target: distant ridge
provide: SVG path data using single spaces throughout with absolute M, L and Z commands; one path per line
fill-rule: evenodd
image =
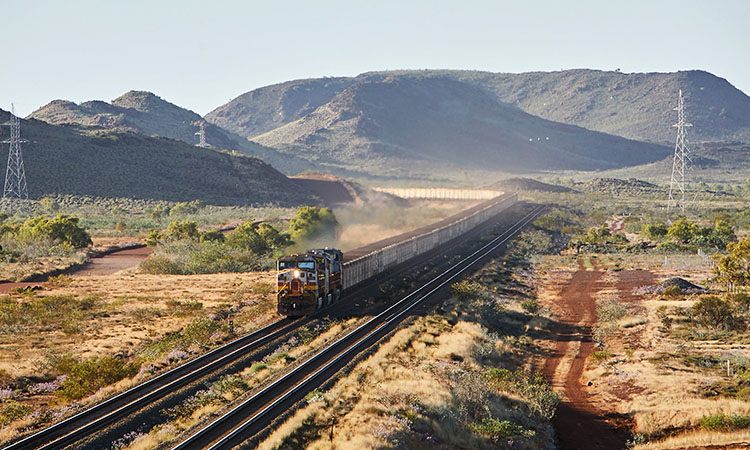
M 173 139 L 149 137 L 138 133 L 104 130 L 91 130 L 85 131 L 52 125 L 34 119 L 21 121 L 21 135 L 30 141 L 22 147 L 30 196 L 34 198 L 57 194 L 85 195 L 95 197 L 122 197 L 176 201 L 203 200 L 210 204 L 232 205 L 275 203 L 289 205 L 310 203 L 311 196 L 281 173 L 257 158 L 200 148 Z M 7 159 L 7 144 L 0 147 L 0 160 Z M 0 110 L 0 123 L 8 120 L 9 112 Z M 6 138 L 7 130 L 0 130 L 0 138 Z
M 513 106 L 499 101 L 482 88 L 447 77 L 406 77 L 396 76 L 361 80 L 344 89 L 325 104 L 294 121 L 252 139 L 258 143 L 308 160 L 312 164 L 333 172 L 351 170 L 381 175 L 404 176 L 417 170 L 432 172 L 454 171 L 461 168 L 522 172 L 559 169 L 592 170 L 620 167 L 655 161 L 668 156 L 670 149 L 661 146 L 629 140 L 535 117 Z
M 671 125 L 675 121 L 674 109 L 678 89 L 683 89 L 688 116 L 694 125 L 690 136 L 693 141 L 735 141 L 750 142 L 750 97 L 733 86 L 726 80 L 704 71 L 697 70 L 668 73 L 627 73 L 582 69 L 553 72 L 535 72 L 515 74 L 452 70 L 390 71 L 365 73 L 356 77 L 297 80 L 256 89 L 240 96 L 206 115 L 206 119 L 238 134 L 250 138 L 299 119 L 332 100 L 337 95 L 357 82 L 376 82 L 388 79 L 405 79 L 451 78 L 483 89 L 500 101 L 511 104 L 530 114 L 550 120 L 579 126 L 632 139 L 667 144 L 673 140 Z

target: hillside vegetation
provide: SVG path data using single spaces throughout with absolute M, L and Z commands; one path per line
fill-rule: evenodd
M 22 120 L 20 134 L 31 142 L 22 146 L 30 197 L 35 198 L 57 194 L 69 194 L 99 197 L 123 197 L 177 201 L 200 199 L 208 203 L 219 205 L 264 203 L 297 204 L 309 201 L 309 196 L 285 176 L 257 158 L 231 154 L 200 148 L 171 139 L 148 137 L 140 134 L 101 130 L 82 132 L 69 128 L 50 125 L 36 120 Z M 0 159 L 6 161 L 8 148 L 5 144 L 0 149 Z M 0 110 L 0 122 L 8 121 L 10 113 Z M 1 131 L 3 139 L 7 137 L 7 129 Z
M 432 78 L 448 78 L 480 88 L 496 99 L 515 106 L 528 113 L 550 120 L 579 126 L 632 139 L 671 144 L 674 137 L 672 126 L 676 118 L 674 110 L 678 90 L 682 89 L 685 99 L 688 118 L 695 126 L 690 130 L 693 141 L 750 141 L 750 98 L 725 80 L 703 71 L 687 71 L 672 73 L 627 73 L 581 69 L 555 72 L 539 72 L 515 74 L 472 71 L 394 71 L 366 73 L 352 78 L 331 78 L 300 80 L 259 88 L 242 95 L 208 114 L 205 119 L 246 137 L 253 137 L 299 119 L 329 102 L 343 91 L 360 82 L 377 83 L 395 79 L 426 80 Z M 439 98 L 444 94 L 438 90 L 430 93 Z

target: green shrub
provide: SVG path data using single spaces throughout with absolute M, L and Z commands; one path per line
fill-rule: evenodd
M 694 321 L 703 326 L 712 328 L 731 329 L 737 328 L 741 325 L 739 317 L 736 317 L 729 303 L 716 296 L 704 296 L 692 306 L 691 310 Z
M 663 238 L 667 236 L 668 229 L 666 225 L 662 223 L 657 223 L 653 224 L 644 224 L 641 229 L 641 233 L 647 238 L 651 240 L 658 240 Z
M 8 400 L 1 403 L 0 406 L 0 426 L 3 426 L 7 425 L 15 420 L 22 418 L 31 413 L 34 410 L 30 406 L 17 402 L 14 400 Z
M 49 239 L 55 242 L 67 244 L 74 248 L 84 248 L 90 246 L 92 242 L 90 237 L 86 230 L 78 225 L 79 218 L 65 215 L 57 215 L 54 219 L 49 219 L 44 216 L 36 216 L 28 218 L 19 229 L 19 233 L 25 240 L 40 240 Z
M 539 310 L 540 306 L 537 300 L 529 299 L 531 300 L 525 300 L 521 302 L 521 307 L 527 312 L 531 314 L 535 313 Z
M 452 294 L 460 301 L 470 301 L 479 298 L 483 298 L 486 294 L 486 288 L 479 282 L 468 280 L 464 280 L 462 281 L 451 285 Z
M 175 275 L 184 273 L 182 267 L 177 263 L 165 256 L 155 255 L 150 255 L 140 264 L 140 268 L 143 272 L 151 274 L 159 274 L 163 275 L 167 274 L 171 274 Z
M 535 431 L 526 429 L 522 426 L 513 422 L 506 420 L 501 421 L 494 419 L 484 418 L 481 424 L 475 423 L 470 426 L 473 432 L 487 437 L 496 442 L 502 439 L 513 438 L 528 439 L 535 436 Z
M 611 358 L 612 354 L 607 350 L 599 350 L 601 351 L 596 351 L 592 353 L 592 359 L 593 359 L 598 362 L 601 362 Z
M 51 214 L 56 212 L 60 209 L 60 205 L 57 200 L 51 197 L 44 197 L 39 200 L 39 204 L 42 210 L 46 213 Z
M 748 428 L 750 427 L 750 416 L 738 415 L 735 414 L 729 415 L 722 413 L 712 414 L 714 415 L 703 416 L 700 421 L 700 425 L 701 427 L 710 431 L 730 431 Z
M 323 238 L 335 239 L 337 232 L 338 222 L 333 212 L 329 208 L 311 207 L 308 206 L 297 209 L 295 217 L 290 222 L 289 227 L 291 238 L 295 241 Z
M 66 379 L 56 393 L 60 397 L 67 400 L 77 400 L 92 394 L 101 388 L 117 382 L 124 378 L 134 376 L 138 371 L 139 366 L 134 363 L 128 363 L 124 360 L 110 355 L 80 360 L 68 354 L 62 356 L 55 361 L 53 367 L 62 375 L 66 375 Z
M 169 210 L 169 214 L 173 216 L 180 215 L 194 214 L 205 207 L 205 203 L 200 200 L 194 200 L 190 202 L 181 202 L 177 203 Z

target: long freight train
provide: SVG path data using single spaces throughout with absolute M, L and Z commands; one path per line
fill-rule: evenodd
M 469 215 L 449 224 L 385 247 L 344 263 L 342 251 L 334 249 L 314 249 L 304 253 L 280 258 L 277 263 L 278 274 L 277 276 L 278 286 L 277 297 L 279 314 L 287 316 L 301 316 L 313 313 L 340 298 L 342 292 L 380 275 L 394 267 L 447 242 L 459 236 L 517 202 L 517 195 L 512 193 L 501 195 L 485 203 L 485 206 Z

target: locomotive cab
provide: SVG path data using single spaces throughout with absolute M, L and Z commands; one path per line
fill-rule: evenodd
M 343 254 L 339 250 L 327 249 L 315 249 L 302 254 L 286 256 L 281 258 L 277 261 L 277 295 L 278 313 L 287 316 L 300 316 L 311 314 L 338 299 L 341 294 L 341 263 Z

